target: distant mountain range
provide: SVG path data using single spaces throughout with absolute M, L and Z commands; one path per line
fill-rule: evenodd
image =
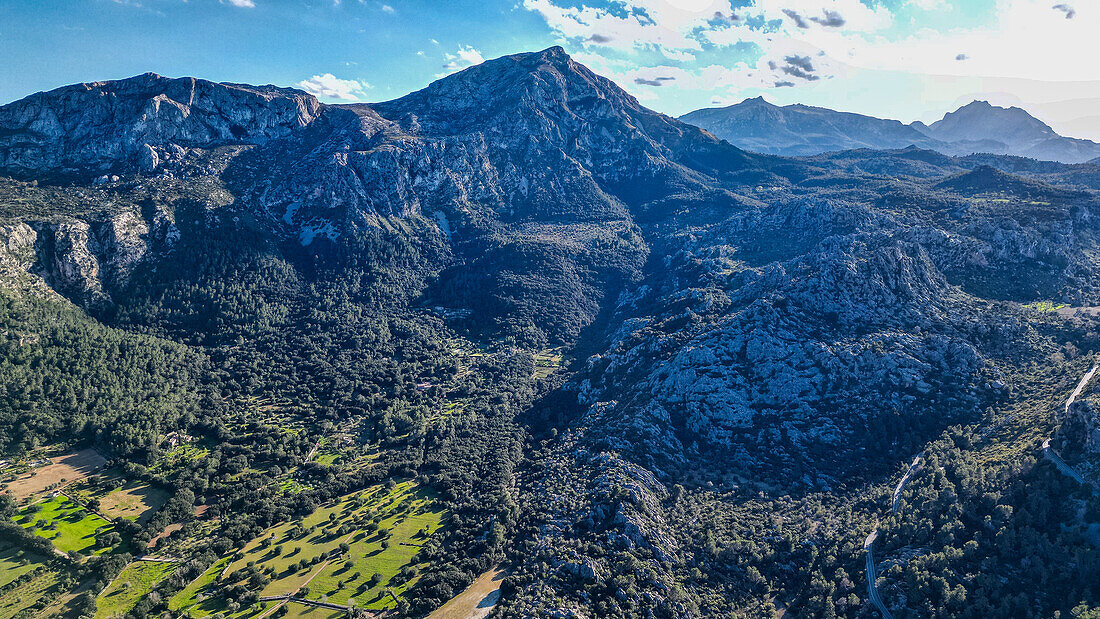
M 790 156 L 806 156 L 829 152 L 862 148 L 879 149 L 898 149 L 913 145 L 951 155 L 967 155 L 977 153 L 1005 154 L 1066 163 L 1094 162 L 1100 158 L 1100 143 L 1059 135 L 1049 126 L 1018 107 L 1005 108 L 976 100 L 928 126 L 919 121 L 909 124 L 897 121 L 803 105 L 775 106 L 758 97 L 728 107 L 700 109 L 682 116 L 680 120 L 699 126 L 739 147 L 757 152 Z

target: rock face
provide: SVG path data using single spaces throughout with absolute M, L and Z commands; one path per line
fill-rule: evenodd
M 170 79 L 150 73 L 123 80 L 80 84 L 36 94 L 0 108 L 0 173 L 23 177 L 99 173 L 106 171 L 139 168 L 147 172 L 155 170 L 165 158 L 188 147 L 208 148 L 228 144 L 255 144 L 282 137 L 309 124 L 320 113 L 321 105 L 312 95 L 290 89 L 214 83 L 193 78 Z
M 915 122 L 907 125 L 900 122 L 803 105 L 775 106 L 757 97 L 729 107 L 701 109 L 682 116 L 680 120 L 700 126 L 733 144 L 751 151 L 793 156 L 814 155 L 834 151 L 863 148 L 880 149 L 898 149 L 914 146 L 952 155 L 979 153 L 1007 154 L 1068 163 L 1080 163 L 1095 159 L 1100 153 L 1100 143 L 1061 136 L 1050 127 L 1021 109 L 993 106 L 984 101 L 975 101 L 950 113 L 931 125 Z
M 90 309 L 99 309 L 110 303 L 112 293 L 126 285 L 133 273 L 145 260 L 168 252 L 179 237 L 179 231 L 164 211 L 157 210 L 149 222 L 133 211 L 121 211 L 95 221 L 71 220 L 41 222 L 31 221 L 0 226 L 0 270 L 9 281 L 29 275 L 80 305 Z
M 757 166 L 753 159 L 696 128 L 642 107 L 631 95 L 569 58 L 559 46 L 540 52 L 507 56 L 468 69 L 400 99 L 372 105 L 330 106 L 310 130 L 257 153 L 256 168 L 275 166 L 274 184 L 265 184 L 255 192 L 276 215 L 320 230 L 335 217 L 355 224 L 355 219 L 455 211 L 488 211 L 508 219 L 595 221 L 625 217 L 624 202 L 637 202 L 639 185 L 644 184 L 647 200 L 668 192 L 672 186 L 703 186 L 699 173 L 728 176 Z
M 1065 453 L 1069 456 L 1095 456 L 1100 455 L 1100 410 L 1094 401 L 1088 399 L 1075 402 L 1061 421 L 1058 431 L 1057 438 Z
M 98 174 L 93 187 L 67 186 L 28 202 L 48 215 L 29 214 L 0 226 L 0 270 L 39 278 L 87 309 L 143 300 L 116 294 L 163 262 L 168 286 L 195 284 L 179 239 L 189 251 L 204 252 L 215 239 L 218 263 L 270 258 L 305 288 L 333 284 L 326 266 L 345 260 L 369 283 L 355 286 L 382 313 L 434 309 L 457 333 L 534 348 L 561 345 L 577 359 L 543 407 L 560 425 L 530 423 L 549 442 L 523 471 L 534 556 L 518 558 L 536 577 L 516 580 L 515 598 L 536 601 L 518 616 L 716 616 L 732 608 L 687 571 L 702 571 L 699 532 L 681 528 L 693 517 L 672 513 L 680 483 L 798 494 L 878 480 L 950 425 L 971 422 L 1005 390 L 996 369 L 1050 356 L 1020 304 L 1075 296 L 1083 306 L 1099 305 L 1097 169 L 987 156 L 959 159 L 916 148 L 887 152 L 864 150 L 797 160 L 747 153 L 705 131 L 647 109 L 619 88 L 553 49 L 487 61 L 392 102 L 326 107 L 294 91 L 146 77 L 40 94 L 1 110 L 0 157 L 5 173 L 49 175 L 84 169 Z M 914 137 L 905 126 L 849 117 L 834 122 L 828 140 L 859 130 L 886 141 Z M 622 605 L 600 615 L 590 596 L 621 574 L 639 572 L 639 555 L 653 574 L 600 599 Z M 808 142 L 827 111 L 803 109 L 787 133 Z M 696 612 L 683 587 L 703 588 L 694 600 L 717 600 L 710 613 Z M 208 296 L 183 296 L 180 315 L 203 309 Z M 786 112 L 759 106 L 757 119 L 780 122 Z M 741 575 L 725 575 L 741 591 Z
M 645 108 L 609 80 L 599 77 L 555 47 L 540 52 L 504 57 L 468 69 L 400 99 L 380 104 L 329 107 L 305 130 L 252 151 L 228 172 L 243 202 L 285 226 L 301 245 L 317 247 L 372 227 L 384 218 L 426 216 L 440 222 L 464 267 L 443 274 L 440 294 L 445 305 L 467 308 L 488 319 L 529 320 L 552 339 L 574 335 L 597 314 L 600 300 L 613 284 L 635 278 L 646 256 L 630 210 L 682 191 L 714 192 L 714 185 L 743 175 L 762 174 L 760 161 L 698 129 Z

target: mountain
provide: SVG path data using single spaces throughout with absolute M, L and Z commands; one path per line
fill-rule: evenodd
M 65 606 L 75 614 L 184 615 L 275 613 L 265 600 L 292 593 L 317 603 L 423 617 L 477 581 L 504 617 L 868 616 L 881 602 L 899 616 L 1083 616 L 1100 606 L 1100 562 L 1086 537 L 1097 519 L 1086 490 L 1044 457 L 1042 436 L 1089 476 L 1095 424 L 1090 407 L 1057 413 L 1100 348 L 1093 308 L 1100 305 L 1100 175 L 1095 168 L 991 154 L 955 157 L 907 143 L 898 148 L 846 150 L 797 159 L 747 152 L 691 124 L 658 114 L 556 48 L 486 61 L 391 102 L 327 106 L 298 91 L 145 76 L 42 93 L 0 108 L 0 375 L 0 451 L 15 467 L 0 502 L 5 544 L 22 549 L 33 578 L 50 578 L 36 610 Z M 53 496 L 55 469 L 28 469 L 67 454 L 103 461 L 106 469 L 65 470 L 66 494 Z M 878 567 L 880 598 L 868 596 L 867 562 Z M 172 566 L 132 560 L 137 549 Z M 873 557 L 864 542 L 877 531 Z
M 123 161 L 153 169 L 161 159 L 178 155 L 178 151 L 166 154 L 164 147 L 214 146 L 232 144 L 254 144 L 285 135 L 311 122 L 321 108 L 316 98 L 299 91 L 269 86 L 256 87 L 236 84 L 220 84 L 192 78 L 170 79 L 150 73 L 124 80 L 80 84 L 34 95 L 0 109 L 0 169 L 16 176 L 68 172 L 100 173 Z
M 791 156 L 802 156 L 849 149 L 866 148 L 884 150 L 905 148 L 910 145 L 951 155 L 982 153 L 1004 154 L 1069 163 L 1085 162 L 1100 155 L 1100 144 L 1086 140 L 1064 137 L 1020 108 L 1005 108 L 991 105 L 984 101 L 976 101 L 947 114 L 939 121 L 927 126 L 919 121 L 907 125 L 894 121 L 796 104 L 782 107 L 769 104 L 758 97 L 724 108 L 701 109 L 682 116 L 681 120 L 697 125 L 746 150 Z
M 702 127 L 715 135 L 749 151 L 793 156 L 812 155 L 826 152 L 861 148 L 884 149 L 898 149 L 913 145 L 936 149 L 944 146 L 923 132 L 899 122 L 798 104 L 780 107 L 766 102 L 761 96 L 724 108 L 701 109 L 681 116 L 679 120 Z
M 1079 163 L 1095 158 L 1100 152 L 1100 145 L 1088 140 L 1069 138 L 1058 135 L 1053 129 L 1018 107 L 1006 108 L 992 105 L 984 101 L 975 101 L 946 115 L 940 120 L 927 127 L 926 133 L 936 139 L 953 144 L 953 153 L 962 154 L 973 152 L 989 152 L 1030 157 L 1035 159 Z

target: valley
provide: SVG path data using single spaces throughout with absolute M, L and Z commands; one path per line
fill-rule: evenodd
M 1089 616 L 1100 608 L 1100 557 L 1087 535 L 1100 520 L 1097 499 L 1044 460 L 1046 447 L 1095 484 L 1100 466 L 1100 398 L 1085 374 L 1100 346 L 1100 238 L 1100 167 L 992 154 L 953 156 L 908 145 L 791 157 L 757 154 L 652 110 L 557 47 L 486 61 L 387 103 L 324 104 L 300 90 L 145 75 L 39 93 L 0 110 L 0 475 L 0 617 L 755 617 Z

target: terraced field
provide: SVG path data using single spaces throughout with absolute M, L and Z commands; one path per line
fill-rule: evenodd
M 96 601 L 97 611 L 94 618 L 101 619 L 122 616 L 153 589 L 154 585 L 170 575 L 177 568 L 176 564 L 160 562 L 137 561 L 127 566 L 112 583 L 101 592 Z
M 59 589 L 59 573 L 48 569 L 40 572 L 31 580 L 0 595 L 0 619 L 8 619 L 19 616 L 27 616 L 28 611 L 33 608 L 44 606 L 43 602 L 54 598 L 61 593 Z
M 427 538 L 440 528 L 446 513 L 434 506 L 430 497 L 410 481 L 388 488 L 382 486 L 349 495 L 319 509 L 303 520 L 273 527 L 245 546 L 241 556 L 227 567 L 225 582 L 247 581 L 255 574 L 265 572 L 270 581 L 263 585 L 259 595 L 268 596 L 298 592 L 299 596 L 345 605 L 352 599 L 359 608 L 383 609 L 395 606 L 394 596 L 400 596 L 417 578 L 416 554 Z

